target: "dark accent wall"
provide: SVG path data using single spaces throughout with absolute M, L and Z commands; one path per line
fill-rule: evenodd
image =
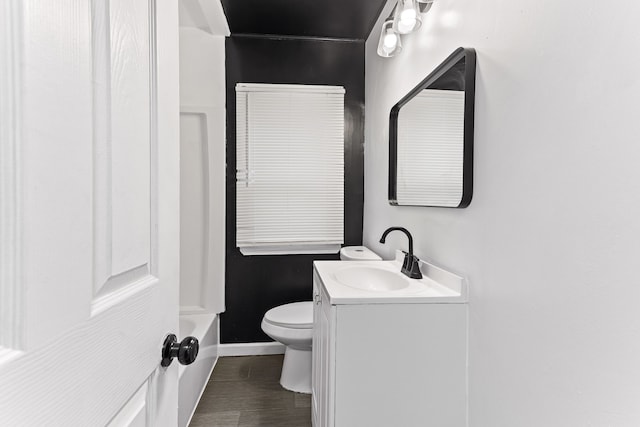
M 344 39 L 366 40 L 385 5 L 387 0 L 324 0 L 320 1 L 280 0 L 221 0 L 229 24 L 232 35 L 243 34 L 268 35 L 285 35 L 303 37 L 320 37 Z
M 251 83 L 336 85 L 345 87 L 345 245 L 359 245 L 362 241 L 364 162 L 364 42 L 311 39 L 281 39 L 257 37 L 233 36 L 226 39 L 226 101 L 227 123 L 226 222 L 226 312 L 221 315 L 221 343 L 233 343 L 271 341 L 262 331 L 260 325 L 263 315 L 268 309 L 286 303 L 312 299 L 312 261 L 322 259 L 338 259 L 338 255 L 309 255 L 243 256 L 236 246 L 236 216 L 235 207 L 236 191 L 235 174 L 236 154 L 235 85 L 240 82 Z

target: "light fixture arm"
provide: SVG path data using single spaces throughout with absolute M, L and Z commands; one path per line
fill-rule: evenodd
M 427 2 L 422 2 L 418 1 L 419 10 L 421 14 L 425 14 L 426 13 L 430 10 L 433 4 L 433 1 Z

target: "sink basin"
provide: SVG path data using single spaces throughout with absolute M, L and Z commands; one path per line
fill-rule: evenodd
M 334 275 L 336 280 L 342 284 L 350 287 L 367 291 L 378 292 L 384 292 L 400 290 L 409 287 L 410 283 L 408 279 L 401 275 L 399 271 L 397 272 L 375 266 L 350 266 L 335 272 Z

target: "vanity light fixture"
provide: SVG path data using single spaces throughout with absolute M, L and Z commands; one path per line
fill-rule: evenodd
M 381 32 L 377 50 L 378 55 L 384 57 L 390 57 L 399 53 L 402 49 L 401 37 L 393 28 L 394 19 L 388 18 L 383 24 L 382 30 Z
M 402 49 L 401 35 L 405 35 L 418 30 L 421 26 L 422 22 L 422 14 L 426 13 L 430 10 L 434 0 L 398 0 L 390 16 L 383 22 L 377 50 L 378 55 L 382 57 L 392 57 L 399 53 Z
M 421 25 L 421 18 L 417 0 L 399 0 L 395 8 L 393 27 L 399 34 L 408 34 L 419 29 Z

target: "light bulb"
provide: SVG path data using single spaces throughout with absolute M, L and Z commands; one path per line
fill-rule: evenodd
M 386 50 L 391 51 L 396 47 L 398 39 L 398 36 L 394 33 L 389 33 L 384 36 L 383 45 L 385 49 Z
M 406 9 L 401 12 L 400 19 L 402 22 L 409 21 L 415 21 L 417 14 L 415 10 L 413 9 Z
M 396 6 L 394 17 L 394 29 L 400 34 L 407 34 L 420 28 L 421 24 L 421 19 L 418 6 L 416 0 L 399 0 Z
M 413 32 L 412 31 L 416 25 L 416 21 L 417 20 L 414 19 L 410 20 L 402 20 L 398 22 L 398 32 L 401 34 L 407 34 L 411 32 Z
M 395 55 L 402 50 L 401 39 L 398 34 L 393 28 L 393 20 L 388 20 L 383 23 L 377 50 L 378 55 L 385 57 L 390 57 Z

